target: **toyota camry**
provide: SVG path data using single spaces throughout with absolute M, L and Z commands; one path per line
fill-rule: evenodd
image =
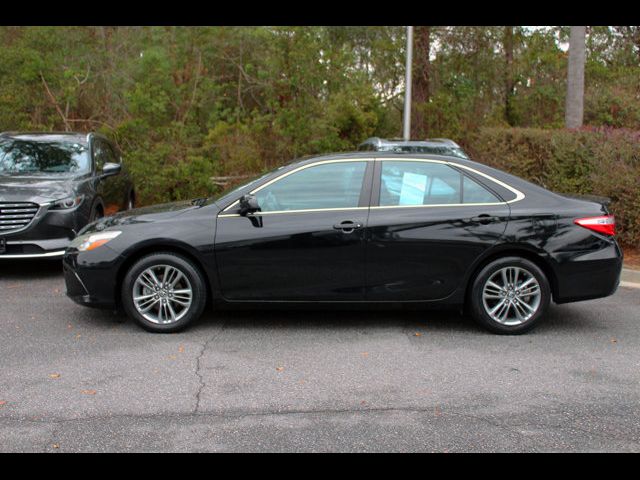
M 612 295 L 619 284 L 623 255 L 614 237 L 615 221 L 605 204 L 560 195 L 488 166 L 460 157 L 366 151 L 309 158 L 285 165 L 242 186 L 214 197 L 136 209 L 98 220 L 82 230 L 66 251 L 63 262 L 68 295 L 80 304 L 121 310 L 148 331 L 175 333 L 199 318 L 208 304 L 218 309 L 239 306 L 294 305 L 398 305 L 433 306 L 463 310 L 486 328 L 500 334 L 521 334 L 541 322 L 551 301 L 562 304 Z

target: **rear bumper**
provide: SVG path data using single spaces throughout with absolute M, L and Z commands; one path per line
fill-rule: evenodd
M 572 256 L 570 260 L 558 264 L 556 268 L 557 287 L 554 299 L 556 303 L 566 303 L 592 299 L 606 297 L 615 293 L 620 283 L 623 261 L 623 254 L 617 243 L 613 241 L 609 246 L 600 250 Z

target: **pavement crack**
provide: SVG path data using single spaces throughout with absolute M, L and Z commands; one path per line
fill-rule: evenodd
M 197 414 L 200 410 L 201 397 L 206 385 L 202 373 L 202 361 L 205 354 L 213 342 L 221 336 L 225 326 L 224 322 L 220 325 L 220 329 L 201 345 L 202 347 L 196 359 L 196 364 L 195 375 L 197 376 L 199 384 L 195 396 L 195 405 L 192 413 Z

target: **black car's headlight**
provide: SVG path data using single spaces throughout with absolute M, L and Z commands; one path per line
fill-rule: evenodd
M 77 196 L 73 196 L 65 198 L 52 202 L 50 209 L 57 210 L 67 210 L 75 208 L 81 205 L 84 199 L 84 195 L 79 195 Z
M 81 252 L 94 250 L 104 245 L 119 236 L 122 232 L 120 231 L 102 231 L 104 232 L 91 233 L 78 236 L 70 243 L 69 248 L 75 248 Z

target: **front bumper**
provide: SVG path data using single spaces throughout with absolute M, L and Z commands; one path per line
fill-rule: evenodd
M 41 206 L 40 210 L 30 225 L 24 230 L 14 233 L 9 233 L 2 235 L 6 242 L 6 251 L 0 255 L 0 261 L 14 259 L 32 259 L 61 258 L 75 235 L 87 222 L 86 213 L 80 208 L 67 211 L 61 210 L 50 211 L 47 206 Z
M 47 259 L 62 258 L 65 252 L 64 250 L 54 251 L 41 253 L 23 254 L 0 254 L 0 260 L 23 259 Z
M 80 305 L 98 308 L 117 308 L 118 287 L 117 268 L 121 259 L 118 253 L 113 251 L 107 246 L 103 246 L 92 252 L 78 252 L 73 249 L 67 250 L 63 258 L 63 270 L 67 292 L 67 296 Z

